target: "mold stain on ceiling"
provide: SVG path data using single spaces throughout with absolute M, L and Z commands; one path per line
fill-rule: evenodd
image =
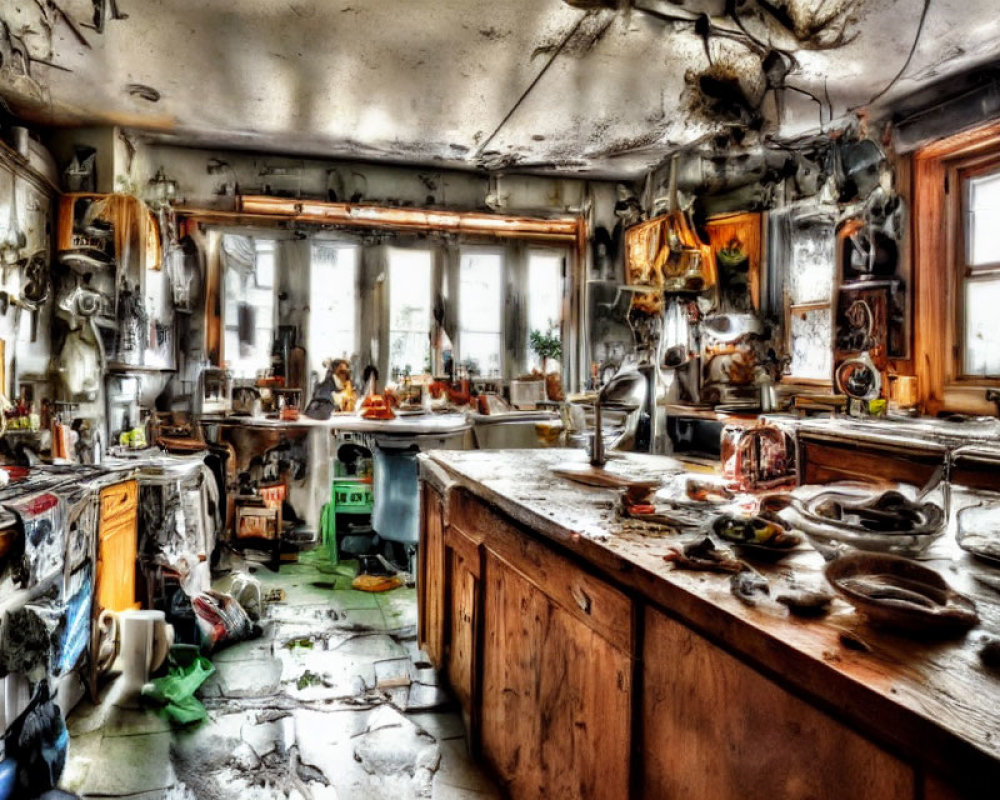
M 877 115 L 927 80 L 962 72 L 996 60 L 1000 51 L 1000 19 L 993 0 L 509 0 L 439 0 L 417 4 L 403 0 L 243 0 L 238 3 L 170 0 L 0 0 L 0 94 L 15 113 L 40 125 L 120 124 L 160 140 L 183 144 L 469 168 L 585 173 L 601 177 L 638 177 L 680 148 L 708 141 L 742 145 L 815 133 L 862 107 Z

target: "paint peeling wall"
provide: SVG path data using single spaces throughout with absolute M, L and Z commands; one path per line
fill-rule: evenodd
M 117 185 L 134 185 L 141 193 L 159 168 L 177 183 L 177 196 L 192 207 L 227 207 L 237 187 L 242 194 L 264 194 L 401 206 L 445 208 L 456 210 L 493 210 L 499 213 L 558 215 L 581 213 L 592 187 L 603 184 L 574 179 L 525 176 L 493 177 L 480 173 L 445 170 L 436 171 L 409 167 L 267 156 L 233 151 L 204 150 L 137 142 L 137 151 L 130 173 L 125 163 L 115 163 Z

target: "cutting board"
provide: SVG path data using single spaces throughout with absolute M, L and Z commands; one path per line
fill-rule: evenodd
M 579 465 L 565 465 L 552 468 L 553 474 L 583 484 L 607 488 L 645 488 L 652 489 L 661 485 L 661 481 L 653 479 L 639 480 L 626 477 L 589 464 Z

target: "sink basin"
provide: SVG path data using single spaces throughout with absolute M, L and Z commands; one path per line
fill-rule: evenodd
M 478 449 L 531 449 L 543 446 L 536 432 L 536 423 L 551 423 L 559 421 L 559 415 L 551 412 L 517 412 L 510 414 L 482 416 L 477 414 L 469 415 L 473 422 L 473 431 Z

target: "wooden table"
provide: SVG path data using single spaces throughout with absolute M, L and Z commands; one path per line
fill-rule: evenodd
M 552 465 L 586 459 L 579 450 L 433 452 L 420 457 L 424 496 L 419 575 L 421 644 L 446 676 L 465 712 L 474 748 L 512 797 L 645 798 L 852 798 L 997 796 L 1000 785 L 1000 674 L 983 666 L 977 653 L 983 634 L 1000 634 L 1000 595 L 974 580 L 988 570 L 957 548 L 948 534 L 933 545 L 927 562 L 977 602 L 983 623 L 962 637 L 922 642 L 872 628 L 848 604 L 836 599 L 831 615 L 819 620 L 797 619 L 776 603 L 745 607 L 731 594 L 728 576 L 675 570 L 662 557 L 680 536 L 617 517 L 615 490 L 584 487 L 551 476 Z M 819 582 L 824 562 L 817 552 L 806 547 L 776 564 L 755 565 L 769 579 L 792 574 L 803 582 Z M 671 458 L 633 455 L 609 462 L 609 469 L 637 477 L 679 475 L 686 467 Z

